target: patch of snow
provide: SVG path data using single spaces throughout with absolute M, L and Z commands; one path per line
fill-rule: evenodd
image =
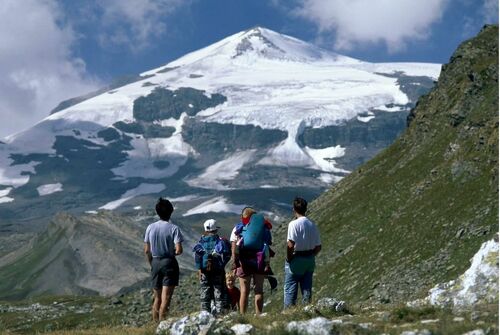
M 366 123 L 373 119 L 374 118 L 376 117 L 374 115 L 370 116 L 359 116 L 358 114 L 357 119 L 358 121 Z
M 120 206 L 125 202 L 133 198 L 141 195 L 154 193 L 158 193 L 162 191 L 166 188 L 164 184 L 155 184 L 141 183 L 138 187 L 133 189 L 129 190 L 122 195 L 120 199 L 110 202 L 98 208 L 100 209 L 111 210 L 117 209 Z
M 83 145 L 83 147 L 88 149 L 91 150 L 99 150 L 102 148 L 98 146 L 95 146 Z
M 5 197 L 0 197 L 0 203 L 6 203 L 14 201 L 15 199 L 10 197 L 4 196 Z
M 11 186 L 16 188 L 28 183 L 30 178 L 30 174 L 35 174 L 35 166 L 39 164 L 39 162 L 31 162 L 27 164 L 22 164 L 10 165 L 14 162 L 10 157 L 11 154 L 18 153 L 22 153 L 17 150 L 7 145 L 2 145 L 0 148 L 0 185 L 6 185 Z
M 131 141 L 133 149 L 127 152 L 129 159 L 121 164 L 118 168 L 111 169 L 116 176 L 124 178 L 137 177 L 159 179 L 169 177 L 176 173 L 186 162 L 190 155 L 197 156 L 195 150 L 187 143 L 183 141 L 182 134 L 182 126 L 188 114 L 183 113 L 179 120 L 172 119 L 164 120 L 161 126 L 171 126 L 176 128 L 174 134 L 168 138 L 136 138 Z M 153 165 L 153 161 L 159 159 L 168 160 L 169 166 L 164 169 L 159 169 Z
M 102 94 L 77 104 L 59 112 L 51 115 L 43 120 L 64 120 L 69 123 L 74 124 L 88 123 L 95 126 L 106 127 L 110 126 L 119 120 L 133 119 L 133 101 L 139 97 L 148 95 L 155 87 L 142 86 L 142 81 L 138 81 L 121 87 L 115 90 L 114 94 Z
M 289 166 L 306 167 L 312 165 L 312 160 L 299 146 L 296 140 L 300 128 L 303 128 L 303 122 L 300 126 L 296 126 L 289 131 L 287 138 L 276 147 L 269 150 L 265 158 L 261 159 L 257 164 L 275 166 Z
M 41 121 L 29 129 L 11 135 L 5 138 L 7 144 L 11 144 L 8 148 L 9 151 L 14 151 L 17 153 L 42 153 L 53 154 L 56 152 L 52 147 L 54 143 L 55 139 L 54 133 L 67 123 L 65 121 L 51 122 L 45 122 Z
M 340 146 L 331 147 L 320 149 L 313 149 L 308 147 L 302 148 L 298 145 L 296 139 L 302 132 L 305 126 L 305 122 L 301 121 L 297 123 L 290 122 L 288 134 L 287 138 L 274 148 L 270 149 L 265 157 L 257 163 L 261 165 L 280 166 L 292 166 L 317 169 L 322 171 L 329 172 L 348 173 L 349 171 L 338 168 L 336 168 L 334 158 L 342 157 L 345 153 L 345 149 Z
M 374 107 L 375 110 L 383 111 L 388 112 L 399 112 L 407 109 L 407 107 L 403 106 L 395 106 L 389 107 L 385 105 L 381 105 L 381 106 Z
M 57 183 L 53 184 L 47 184 L 37 187 L 37 190 L 39 194 L 39 196 L 43 196 L 51 194 L 57 192 L 63 191 L 63 188 L 61 183 Z
M 323 171 L 330 172 L 348 173 L 349 171 L 335 167 L 335 161 L 332 159 L 342 157 L 345 153 L 345 148 L 338 145 L 334 147 L 329 147 L 321 149 L 313 149 L 305 146 L 305 151 L 313 160 L 316 167 Z
M 133 207 L 134 210 L 138 210 L 142 209 L 142 206 L 137 206 Z
M 258 187 L 265 189 L 275 189 L 280 187 L 274 185 L 264 184 L 265 185 L 261 185 Z
M 187 196 L 183 196 L 174 198 L 170 198 L 166 197 L 172 202 L 186 202 L 199 199 L 200 197 L 196 195 L 185 195 Z
M 98 214 L 98 212 L 94 210 L 88 210 L 90 211 L 85 211 L 85 213 L 90 214 Z
M 8 187 L 8 188 L 1 190 L 0 191 L 0 197 L 4 197 L 8 195 L 12 190 L 13 189 L 12 187 Z
M 186 180 L 187 184 L 193 187 L 220 190 L 229 190 L 230 188 L 222 184 L 221 181 L 233 180 L 238 174 L 240 169 L 253 158 L 256 150 L 248 150 L 246 151 L 240 151 L 213 165 L 208 167 L 202 174 L 194 178 Z
M 188 216 L 198 214 L 202 214 L 212 212 L 220 212 L 233 213 L 240 214 L 243 209 L 246 205 L 238 205 L 227 203 L 227 199 L 224 197 L 217 197 L 204 202 L 197 206 L 187 211 L 183 216 Z
M 343 179 L 343 177 L 332 174 L 326 173 L 321 173 L 319 177 L 317 178 L 327 184 L 329 184 L 336 183 L 342 179 Z
M 441 64 L 423 63 L 406 63 L 403 62 L 399 63 L 364 63 L 356 66 L 367 69 L 371 71 L 379 73 L 394 74 L 398 72 L 402 72 L 406 75 L 411 76 L 428 76 L 435 80 L 438 80 L 441 70 Z

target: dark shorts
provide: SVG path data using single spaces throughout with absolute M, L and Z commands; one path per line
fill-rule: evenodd
M 178 286 L 179 282 L 179 266 L 177 260 L 174 258 L 153 258 L 152 262 L 151 275 L 152 288 L 156 289 L 160 289 L 164 286 Z
M 263 256 L 262 251 L 240 250 L 240 258 L 239 256 L 240 266 L 237 268 L 236 275 L 241 278 L 252 275 L 257 274 L 265 274 L 264 269 Z

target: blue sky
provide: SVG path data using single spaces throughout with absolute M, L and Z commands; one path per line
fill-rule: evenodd
M 345 55 L 372 62 L 400 61 L 445 63 L 460 42 L 475 35 L 485 23 L 498 23 L 498 0 L 229 0 L 2 0 L 0 4 L 0 74 L 4 79 L 0 84 L 0 115 L 5 122 L 0 122 L 0 137 L 25 129 L 43 118 L 62 100 L 83 94 L 103 86 L 113 78 L 128 74 L 136 74 L 161 65 L 237 32 L 258 25 L 298 38 Z

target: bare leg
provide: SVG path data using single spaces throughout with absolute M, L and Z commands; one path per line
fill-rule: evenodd
M 159 290 L 155 289 L 153 289 L 153 296 L 152 313 L 152 317 L 154 322 L 158 322 L 159 320 L 159 311 L 161 303 L 161 295 Z
M 250 284 L 251 278 L 252 277 L 248 276 L 244 278 L 239 277 L 240 287 L 240 299 L 239 303 L 240 311 L 241 314 L 245 314 L 247 309 L 249 293 L 250 293 Z
M 172 296 L 175 288 L 175 286 L 163 286 L 161 294 L 161 301 L 159 313 L 159 321 L 164 320 L 169 310 L 170 305 Z
M 257 315 L 259 315 L 262 313 L 263 309 L 264 296 L 263 293 L 263 285 L 265 277 L 265 275 L 258 274 L 254 274 L 254 281 L 255 289 L 254 287 L 255 299 L 255 310 Z

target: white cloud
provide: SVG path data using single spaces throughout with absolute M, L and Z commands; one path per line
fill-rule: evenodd
M 499 19 L 499 1 L 497 0 L 484 0 L 484 3 L 482 9 L 482 14 L 484 19 L 484 23 L 488 23 L 489 24 L 494 23 L 498 23 Z
M 405 48 L 408 41 L 425 39 L 429 36 L 432 24 L 440 20 L 449 0 L 426 0 L 420 1 L 408 0 L 299 0 L 300 5 L 293 10 L 294 14 L 307 19 L 316 24 L 320 32 L 326 33 L 335 32 L 334 46 L 338 49 L 350 50 L 362 44 L 373 43 L 384 43 L 390 52 L 396 52 Z
M 491 24 L 495 23 L 498 24 L 499 18 L 499 4 L 498 0 L 482 0 L 479 6 L 477 0 L 459 0 L 464 7 L 464 11 L 466 14 L 463 19 L 462 32 L 462 38 L 467 39 L 476 35 L 485 24 Z
M 182 5 L 190 4 L 190 0 L 101 0 L 96 3 L 102 14 L 101 20 L 104 27 L 103 32 L 99 37 L 101 45 L 125 45 L 131 48 L 131 50 L 139 50 L 145 47 L 155 38 L 162 36 L 166 32 L 167 26 L 164 19 L 168 15 L 172 13 Z
M 48 116 L 50 110 L 63 100 L 89 92 L 96 88 L 96 82 L 88 78 L 83 60 L 72 57 L 71 48 L 74 41 L 74 34 L 70 27 L 59 25 L 64 19 L 55 1 L 51 0 L 1 0 L 0 5 L 0 75 L 1 79 L 0 84 L 0 136 L 2 137 L 21 130 Z

